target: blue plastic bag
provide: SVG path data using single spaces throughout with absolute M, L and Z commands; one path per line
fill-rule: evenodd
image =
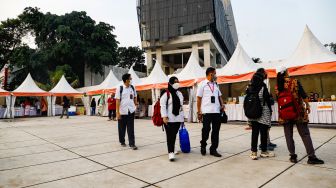
M 189 136 L 187 129 L 185 127 L 184 123 L 182 123 L 179 132 L 180 147 L 182 152 L 185 153 L 189 153 L 191 149 L 190 147 L 190 143 Z

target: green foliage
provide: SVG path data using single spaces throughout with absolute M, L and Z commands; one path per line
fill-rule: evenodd
M 326 47 L 329 47 L 332 52 L 336 54 L 336 43 L 331 42 L 331 43 L 323 45 Z
M 106 23 L 101 22 L 97 23 L 84 12 L 80 12 L 74 11 L 64 15 L 58 15 L 40 12 L 38 8 L 27 7 L 16 19 L 11 19 L 1 22 L 0 27 L 0 69 L 5 63 L 9 63 L 13 66 L 22 69 L 16 73 L 17 78 L 13 80 L 16 83 L 11 83 L 12 87 L 22 82 L 28 72 L 32 73 L 37 82 L 42 84 L 46 84 L 50 81 L 54 83 L 50 76 L 51 73 L 54 80 L 62 72 L 68 74 L 70 69 L 73 72 L 71 76 L 73 84 L 80 86 L 84 80 L 84 69 L 86 65 L 93 72 L 102 74 L 104 66 L 117 65 L 117 55 L 118 44 L 116 37 L 113 33 L 114 27 Z M 30 34 L 35 37 L 35 43 L 38 49 L 32 49 L 27 45 L 22 42 L 22 38 L 28 35 Z
M 259 58 L 252 58 L 253 62 L 256 63 L 261 63 L 261 59 Z
M 131 46 L 129 47 L 120 47 L 118 48 L 119 66 L 125 68 L 130 68 L 133 64 L 135 67 L 139 67 L 141 70 L 141 66 L 143 66 L 145 62 L 144 51 L 137 46 Z M 146 70 L 145 68 L 144 71 Z

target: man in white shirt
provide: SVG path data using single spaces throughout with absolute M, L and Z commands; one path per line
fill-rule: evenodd
M 212 124 L 211 142 L 212 144 L 210 148 L 210 155 L 217 157 L 222 157 L 217 151 L 219 139 L 219 133 L 221 124 L 220 117 L 220 111 L 224 109 L 224 104 L 222 99 L 220 90 L 216 82 L 217 77 L 216 76 L 216 71 L 214 67 L 209 67 L 206 71 L 206 79 L 200 83 L 197 93 L 197 112 L 199 121 L 203 122 L 202 135 L 202 140 L 200 141 L 201 145 L 201 154 L 206 156 L 206 148 L 207 142 L 211 128 L 210 124 Z
M 122 76 L 123 84 L 119 87 L 117 87 L 116 92 L 115 99 L 116 97 L 116 116 L 118 120 L 118 126 L 119 140 L 122 146 L 124 147 L 126 146 L 125 142 L 125 138 L 126 130 L 127 129 L 128 138 L 129 142 L 129 146 L 134 150 L 138 149 L 135 145 L 134 126 L 134 114 L 136 109 L 137 101 L 137 95 L 136 91 L 134 87 L 131 83 L 132 79 L 130 74 L 125 74 Z

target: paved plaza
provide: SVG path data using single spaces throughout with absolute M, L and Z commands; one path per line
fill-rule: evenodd
M 219 151 L 224 157 L 216 158 L 209 155 L 203 156 L 200 153 L 201 124 L 193 124 L 187 123 L 192 149 L 191 153 L 187 154 L 180 153 L 174 163 L 168 161 L 165 133 L 159 128 L 153 126 L 151 120 L 135 120 L 136 145 L 140 148 L 135 151 L 120 146 L 118 140 L 117 123 L 101 117 L 76 116 L 69 119 L 60 119 L 56 117 L 16 119 L 12 122 L 0 121 L 0 187 L 72 188 L 79 187 L 95 188 L 106 187 L 170 187 L 174 188 L 183 187 L 231 187 L 300 187 L 309 188 L 336 187 L 336 129 L 329 129 L 311 128 L 311 133 L 317 156 L 324 160 L 326 164 L 313 166 L 307 164 L 307 159 L 302 142 L 295 129 L 296 148 L 300 162 L 294 165 L 288 161 L 288 153 L 282 127 L 272 127 L 271 132 L 271 138 L 278 146 L 275 150 L 276 157 L 254 161 L 249 158 L 250 138 L 251 134 L 250 130 L 245 130 L 243 125 L 222 124 Z M 178 139 L 175 147 L 179 149 Z

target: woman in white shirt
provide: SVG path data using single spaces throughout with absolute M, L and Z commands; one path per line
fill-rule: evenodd
M 183 97 L 182 92 L 178 91 L 179 87 L 179 82 L 177 78 L 172 76 L 169 80 L 168 84 L 168 88 L 162 95 L 160 99 L 161 113 L 161 115 L 163 119 L 165 125 L 164 126 L 166 131 L 168 151 L 169 160 L 174 162 L 175 158 L 175 146 L 176 136 L 179 130 L 181 123 L 184 122 L 183 103 Z

